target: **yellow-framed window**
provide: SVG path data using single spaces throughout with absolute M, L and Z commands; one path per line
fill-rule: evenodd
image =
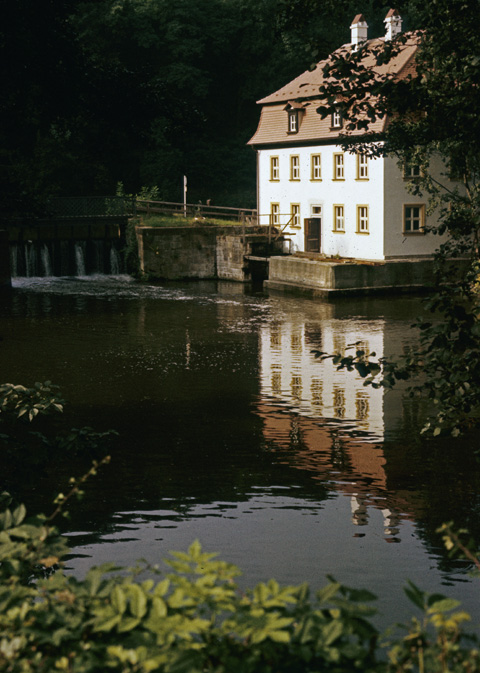
M 369 173 L 368 156 L 364 154 L 360 153 L 361 154 L 357 154 L 357 180 L 369 180 Z
M 300 221 L 300 204 L 296 203 L 292 203 L 290 207 L 290 226 L 298 228 L 301 226 Z
M 294 181 L 300 180 L 300 159 L 299 155 L 290 155 L 290 180 L 296 180 Z
M 403 209 L 403 232 L 406 234 L 421 234 L 425 233 L 425 204 L 404 204 Z
M 273 203 L 273 201 L 270 205 L 270 221 L 273 226 L 278 226 L 280 222 L 280 207 L 279 203 Z
M 311 154 L 311 180 L 318 181 L 322 180 L 321 167 L 321 154 Z
M 357 233 L 365 234 L 369 234 L 369 209 L 368 205 L 357 205 Z
M 333 158 L 333 180 L 345 180 L 345 172 L 344 153 L 334 153 Z
M 279 181 L 280 177 L 279 170 L 279 157 L 277 156 L 271 156 L 270 159 L 270 180 L 273 181 Z
M 345 233 L 345 208 L 343 204 L 335 204 L 333 207 L 333 231 L 338 232 Z

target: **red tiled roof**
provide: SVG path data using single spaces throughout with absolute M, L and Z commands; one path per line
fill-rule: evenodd
M 332 129 L 329 117 L 322 119 L 315 109 L 322 103 L 319 91 L 320 86 L 329 83 L 322 70 L 332 57 L 348 54 L 352 48 L 350 43 L 341 47 L 328 58 L 318 63 L 314 69 L 306 71 L 283 87 L 258 101 L 263 106 L 257 130 L 248 143 L 252 145 L 271 144 L 289 144 L 314 141 L 334 141 L 342 133 L 342 129 Z M 374 54 L 370 50 L 384 43 L 383 37 L 367 41 L 363 64 L 371 68 L 379 75 L 393 74 L 403 79 L 409 74 L 414 74 L 415 68 L 414 59 L 419 43 L 418 37 L 410 36 L 402 46 L 398 54 L 386 64 L 376 65 Z M 288 126 L 285 111 L 285 104 L 289 103 L 292 107 L 294 102 L 301 103 L 304 110 L 299 130 L 294 134 L 288 133 Z M 385 126 L 385 118 L 370 124 L 368 131 L 381 133 Z M 354 135 L 362 135 L 364 131 L 359 131 Z

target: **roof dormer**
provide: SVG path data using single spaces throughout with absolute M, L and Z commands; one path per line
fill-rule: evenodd
M 297 133 L 299 129 L 301 121 L 301 115 L 305 110 L 302 104 L 295 101 L 289 101 L 284 109 L 288 112 L 288 120 L 287 133 L 292 134 Z
M 362 14 L 357 14 L 354 18 L 350 27 L 351 31 L 351 42 L 353 51 L 356 51 L 362 43 L 368 39 L 368 25 L 365 18 Z

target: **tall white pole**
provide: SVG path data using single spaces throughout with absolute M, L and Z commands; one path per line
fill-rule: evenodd
M 185 219 L 187 216 L 187 177 L 185 174 L 183 177 L 183 187 L 184 201 L 183 199 L 184 207 L 184 215 Z

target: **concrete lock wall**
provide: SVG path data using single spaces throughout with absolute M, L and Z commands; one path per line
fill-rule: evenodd
M 370 264 L 317 261 L 294 256 L 285 258 L 275 257 L 270 258 L 269 279 L 265 283 L 266 289 L 311 295 L 330 296 L 341 294 L 359 294 L 381 292 L 410 292 L 432 287 L 434 280 L 434 261 L 430 259 L 391 261 Z M 450 268 L 453 275 L 461 275 L 465 262 L 461 260 L 450 260 Z
M 216 251 L 217 273 L 218 278 L 221 279 L 241 281 L 245 281 L 248 274 L 248 267 L 243 256 L 251 254 L 251 245 L 250 241 L 239 236 L 225 235 L 218 235 L 216 242 Z
M 260 238 L 266 239 L 266 235 L 259 235 L 256 228 L 238 226 L 218 227 L 209 226 L 181 227 L 158 227 L 138 226 L 136 230 L 139 251 L 140 269 L 143 274 L 160 279 L 174 280 L 190 278 L 235 280 L 242 282 L 250 280 L 250 271 L 245 256 L 251 255 L 256 242 Z
M 214 229 L 198 229 L 190 227 L 170 227 L 166 228 L 146 227 L 137 227 L 137 237 L 141 272 L 154 277 L 164 279 L 199 278 L 214 278 L 216 274 L 216 234 Z

